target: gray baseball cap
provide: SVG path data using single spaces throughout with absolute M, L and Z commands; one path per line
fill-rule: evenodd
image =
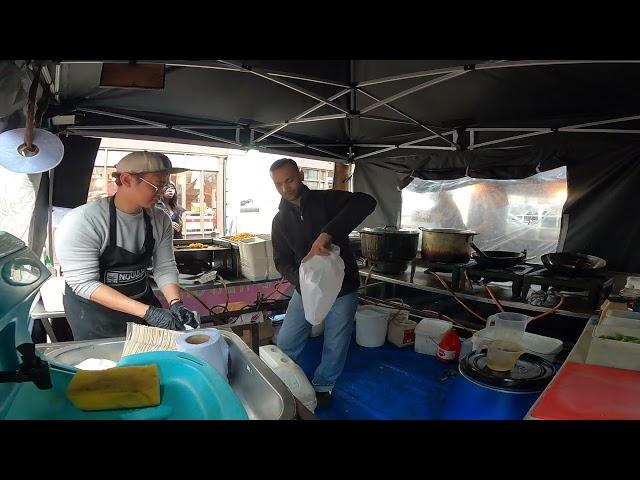
M 170 159 L 165 155 L 158 152 L 138 151 L 130 153 L 124 157 L 115 165 L 116 173 L 132 173 L 137 174 L 163 172 L 164 173 L 175 174 L 189 170 L 185 168 L 173 168 Z

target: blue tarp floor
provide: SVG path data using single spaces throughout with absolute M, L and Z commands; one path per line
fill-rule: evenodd
M 451 369 L 457 368 L 457 363 L 449 365 L 442 364 L 432 356 L 416 353 L 412 346 L 400 348 L 388 343 L 376 348 L 362 347 L 356 344 L 354 331 L 347 360 L 343 373 L 334 387 L 331 406 L 327 409 L 316 409 L 315 414 L 320 419 L 389 420 L 438 419 L 446 396 L 452 383 L 452 378 L 445 380 L 440 379 Z M 302 354 L 300 365 L 310 380 L 320 360 L 323 340 L 323 336 L 310 338 Z

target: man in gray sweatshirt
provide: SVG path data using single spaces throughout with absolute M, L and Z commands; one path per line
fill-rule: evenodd
M 168 215 L 154 206 L 169 184 L 169 174 L 185 170 L 173 168 L 168 157 L 158 152 L 132 152 L 121 159 L 114 174 L 119 189 L 114 196 L 97 200 L 74 209 L 65 216 L 56 231 L 55 248 L 65 280 L 64 308 L 75 340 L 83 340 L 125 336 L 127 321 L 176 330 L 184 330 L 186 325 L 198 327 L 195 315 L 183 306 L 178 285 L 178 271 L 174 259 L 171 221 Z M 170 305 L 170 311 L 163 308 L 151 289 L 147 276 L 147 269 L 152 266 L 155 281 Z

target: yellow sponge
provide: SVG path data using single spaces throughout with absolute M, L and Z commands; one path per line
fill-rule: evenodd
M 67 389 L 67 397 L 75 407 L 81 410 L 106 410 L 155 406 L 160 404 L 160 390 L 159 375 L 157 365 L 120 367 L 97 371 L 79 370 L 74 376 Z

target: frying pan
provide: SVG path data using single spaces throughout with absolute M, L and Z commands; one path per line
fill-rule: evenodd
M 605 269 L 607 264 L 605 260 L 595 256 L 578 253 L 573 253 L 564 252 L 560 253 L 552 253 L 543 255 L 541 259 L 546 268 L 550 271 L 559 274 L 569 276 L 580 276 L 597 274 Z
M 526 257 L 526 252 L 498 251 L 482 251 L 487 256 L 483 256 L 476 253 L 472 253 L 472 257 L 480 268 L 509 268 L 524 262 Z

